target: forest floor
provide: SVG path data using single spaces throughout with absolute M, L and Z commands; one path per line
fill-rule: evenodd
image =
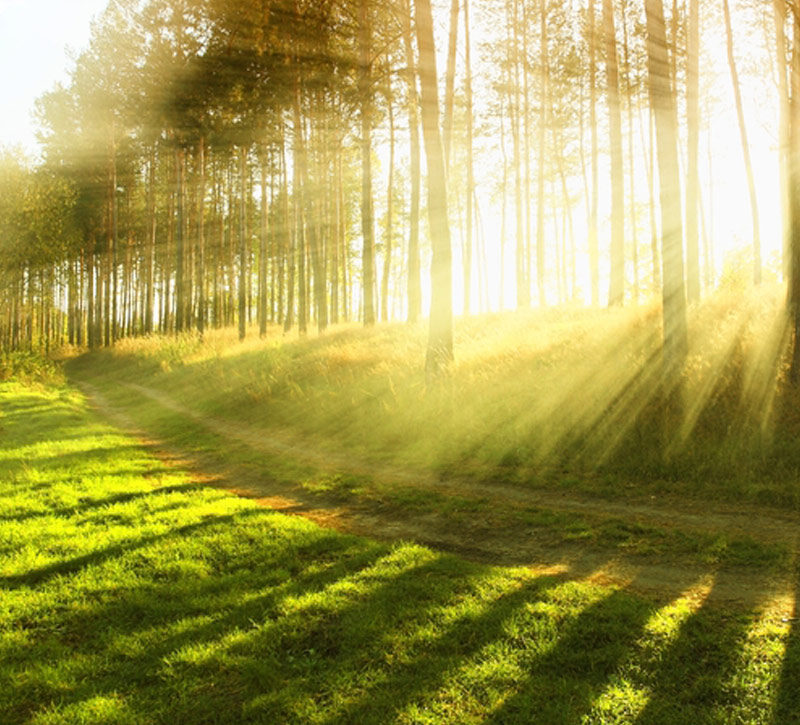
M 730 504 L 674 495 L 656 496 L 630 486 L 625 497 L 612 500 L 572 489 L 530 488 L 493 481 L 490 485 L 360 460 L 352 454 L 322 453 L 308 441 L 200 412 L 162 391 L 136 383 L 119 383 L 112 395 L 85 380 L 76 382 L 94 407 L 106 418 L 132 436 L 164 462 L 191 471 L 196 481 L 222 488 L 274 510 L 308 519 L 322 526 L 387 542 L 414 542 L 485 564 L 527 567 L 538 573 L 619 586 L 640 594 L 661 597 L 695 594 L 707 604 L 736 609 L 758 609 L 781 621 L 794 621 L 798 588 L 797 571 L 800 513 L 746 503 Z M 236 448 L 240 455 L 226 455 Z

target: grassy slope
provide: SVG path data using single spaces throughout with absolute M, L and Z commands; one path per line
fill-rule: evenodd
M 787 338 L 779 291 L 761 288 L 758 296 L 719 295 L 694 314 L 692 324 L 693 346 L 684 377 L 686 404 L 684 414 L 666 413 L 659 399 L 659 320 L 656 308 L 616 310 L 548 310 L 460 320 L 456 332 L 457 362 L 448 381 L 427 391 L 422 378 L 424 330 L 400 325 L 364 330 L 356 326 L 336 329 L 323 337 L 297 341 L 272 332 L 265 343 L 252 338 L 240 345 L 229 331 L 211 332 L 203 343 L 192 336 L 126 341 L 109 350 L 70 362 L 70 374 L 90 380 L 112 396 L 132 398 L 119 383 L 132 382 L 163 391 L 199 413 L 301 442 L 317 450 L 351 456 L 356 460 L 430 471 L 447 478 L 520 485 L 565 485 L 616 495 L 669 493 L 749 501 L 800 508 L 800 448 L 794 443 L 800 435 L 800 402 L 782 383 Z
M 81 397 L 67 388 L 32 388 L 6 382 L 0 386 L 0 708 L 3 723 L 388 722 L 792 722 L 800 710 L 796 681 L 800 671 L 800 638 L 791 623 L 773 619 L 759 603 L 732 612 L 713 606 L 715 576 L 677 597 L 638 598 L 614 587 L 535 575 L 527 570 L 479 566 L 414 545 L 387 546 L 331 532 L 193 483 L 181 471 L 170 469 L 88 413 Z

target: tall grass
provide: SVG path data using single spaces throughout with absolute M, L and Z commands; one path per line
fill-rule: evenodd
M 107 351 L 71 363 L 70 371 L 108 385 L 131 381 L 162 390 L 202 414 L 216 416 L 238 425 L 293 435 L 323 451 L 339 451 L 365 460 L 436 471 L 441 475 L 528 485 L 554 481 L 615 489 L 623 480 L 672 491 L 723 494 L 795 506 L 800 504 L 794 485 L 800 470 L 798 395 L 784 382 L 788 332 L 780 288 L 761 288 L 757 294 L 720 293 L 692 313 L 690 353 L 680 383 L 682 404 L 663 387 L 660 354 L 660 311 L 654 306 L 614 310 L 550 309 L 467 318 L 456 322 L 456 361 L 446 381 L 426 388 L 423 373 L 425 331 L 421 326 L 387 325 L 367 330 L 355 325 L 338 327 L 323 336 L 299 339 L 271 330 L 266 342 L 254 336 L 240 344 L 231 330 L 212 331 L 202 341 L 193 335 L 126 340 Z
M 35 383 L 52 385 L 64 384 L 63 368 L 50 357 L 31 351 L 0 351 L 0 382 L 14 380 L 30 384 Z

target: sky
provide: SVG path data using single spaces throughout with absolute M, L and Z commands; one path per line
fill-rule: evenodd
M 88 42 L 92 18 L 103 10 L 109 0 L 0 0 L 0 97 L 2 101 L 0 112 L 0 146 L 21 145 L 28 154 L 35 154 L 38 149 L 35 139 L 35 129 L 31 115 L 36 98 L 49 89 L 58 81 L 66 81 L 71 64 L 67 49 L 81 50 Z

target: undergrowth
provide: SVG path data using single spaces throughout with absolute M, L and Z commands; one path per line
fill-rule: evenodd
M 750 296 L 720 293 L 692 313 L 689 356 L 677 387 L 664 388 L 660 352 L 660 313 L 656 306 L 616 310 L 549 309 L 461 319 L 456 323 L 456 361 L 447 377 L 435 386 L 426 386 L 423 371 L 425 331 L 421 326 L 387 325 L 368 330 L 351 324 L 302 340 L 271 330 L 265 342 L 253 335 L 239 344 L 233 330 L 210 331 L 202 341 L 192 334 L 121 341 L 112 349 L 70 362 L 69 372 L 110 388 L 127 381 L 161 390 L 201 414 L 218 417 L 236 425 L 295 436 L 316 447 L 372 461 L 438 472 L 440 476 L 519 485 L 575 485 L 629 496 L 631 481 L 650 492 L 732 498 L 800 508 L 800 413 L 800 396 L 784 382 L 788 328 L 779 289 L 762 289 Z

